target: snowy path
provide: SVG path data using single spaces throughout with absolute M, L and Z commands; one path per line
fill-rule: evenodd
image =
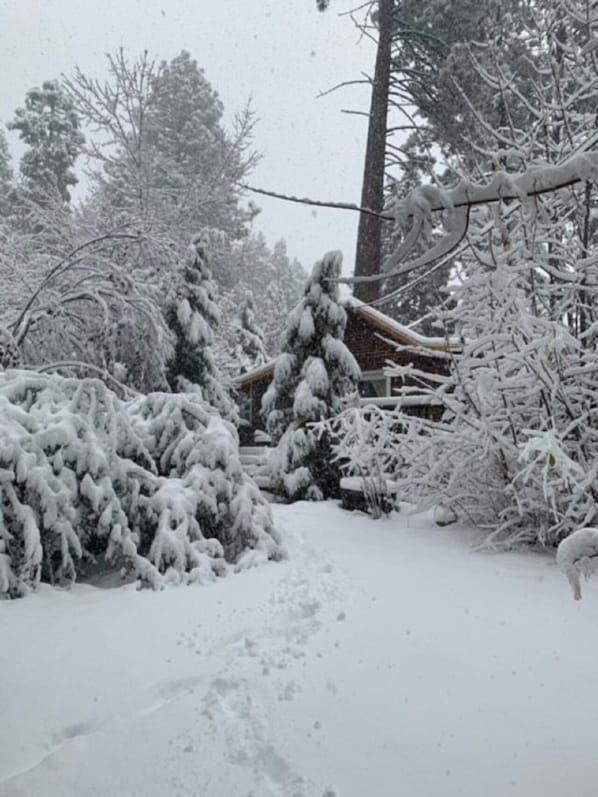
M 574 602 L 551 556 L 478 554 L 468 550 L 465 533 L 428 528 L 424 520 L 401 517 L 376 522 L 324 505 L 299 504 L 274 509 L 291 554 L 289 561 L 242 574 L 207 587 L 177 588 L 158 593 L 76 587 L 71 593 L 46 590 L 27 600 L 0 604 L 0 797 L 84 797 L 213 797 L 438 797 L 536 797 L 594 797 L 598 792 L 598 581 L 587 585 L 582 603 Z

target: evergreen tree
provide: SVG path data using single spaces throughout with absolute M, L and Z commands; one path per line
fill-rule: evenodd
M 75 162 L 83 147 L 84 139 L 80 129 L 79 118 L 72 101 L 66 94 L 58 81 L 44 81 L 41 89 L 33 88 L 27 93 L 24 107 L 16 109 L 14 119 L 8 123 L 9 129 L 18 130 L 20 137 L 28 147 L 20 162 L 20 169 L 26 192 L 33 201 L 43 205 L 48 198 L 57 193 L 65 204 L 70 201 L 70 188 L 78 182 L 73 169 Z
M 513 86 L 525 94 L 528 86 L 526 62 L 534 63 L 534 44 L 524 35 L 520 35 L 524 17 L 532 4 L 527 0 L 454 0 L 448 3 L 443 0 L 433 0 L 423 3 L 418 0 L 404 0 L 396 4 L 391 82 L 393 90 L 393 105 L 408 102 L 415 111 L 415 115 L 402 115 L 400 130 L 403 140 L 393 147 L 394 156 L 402 168 L 422 157 L 421 164 L 431 155 L 433 145 L 443 162 L 441 169 L 448 168 L 458 175 L 461 168 L 471 168 L 476 161 L 480 140 L 471 135 L 475 121 L 475 111 L 482 111 L 492 130 L 508 122 L 502 94 L 482 80 L 471 62 L 471 48 L 497 43 L 503 55 L 514 67 Z M 489 49 L 477 51 L 479 68 L 493 70 L 493 54 Z M 510 118 L 516 126 L 523 127 L 527 119 L 525 114 Z M 411 133 L 405 141 L 405 132 Z
M 133 62 L 121 51 L 108 57 L 109 77 L 103 84 L 79 71 L 65 84 L 82 117 L 97 128 L 113 146 L 107 147 L 92 142 L 88 154 L 102 168 L 95 174 L 92 212 L 100 225 L 111 228 L 127 224 L 142 231 L 148 239 L 148 260 L 161 272 L 166 261 L 172 263 L 173 252 L 189 240 L 196 228 L 217 230 L 232 240 L 242 237 L 255 211 L 241 208 L 238 182 L 252 166 L 254 159 L 249 147 L 252 124 L 251 113 L 241 114 L 233 132 L 229 134 L 224 128 L 222 102 L 190 55 L 185 51 L 168 63 L 156 64 L 145 53 Z
M 189 256 L 183 268 L 182 279 L 175 301 L 167 309 L 167 321 L 176 338 L 174 359 L 170 363 L 168 378 L 172 390 L 184 392 L 199 387 L 203 399 L 217 410 L 225 419 L 235 422 L 239 421 L 236 407 L 223 383 L 223 379 L 216 366 L 212 350 L 214 331 L 219 326 L 219 313 L 216 301 L 216 291 L 209 265 L 209 237 L 205 232 L 194 237 L 189 248 Z
M 301 264 L 295 259 L 290 259 L 285 241 L 281 239 L 270 249 L 263 234 L 259 232 L 240 241 L 227 244 L 221 254 L 219 271 L 215 271 L 215 279 L 234 300 L 237 306 L 241 305 L 246 291 L 250 290 L 254 297 L 256 315 L 260 320 L 260 326 L 264 333 L 265 347 L 268 352 L 273 353 L 280 351 L 280 345 L 289 314 L 301 298 L 307 276 Z
M 227 287 L 220 274 L 228 268 L 226 244 L 246 235 L 249 220 L 254 216 L 254 208 L 242 208 L 237 182 L 251 167 L 254 160 L 250 147 L 252 121 L 250 113 L 242 114 L 231 133 L 224 129 L 222 103 L 193 59 L 185 52 L 168 63 L 156 64 L 145 53 L 133 61 L 121 50 L 108 57 L 108 77 L 103 83 L 78 71 L 65 85 L 83 119 L 100 133 L 102 140 L 89 142 L 88 155 L 97 168 L 92 177 L 92 192 L 82 215 L 89 238 L 116 228 L 128 227 L 138 231 L 144 242 L 135 259 L 127 256 L 127 267 L 138 272 L 145 281 L 158 287 L 158 302 L 168 296 L 168 277 L 177 267 L 177 252 L 184 247 L 198 228 L 212 230 L 213 247 L 211 265 L 220 285 Z
M 12 170 L 10 164 L 10 157 L 8 147 L 8 143 L 4 131 L 0 127 L 0 220 L 7 216 L 10 208 L 10 196 L 12 189 Z
M 254 301 L 252 292 L 248 290 L 239 309 L 239 320 L 237 328 L 236 360 L 241 373 L 245 373 L 267 362 L 268 358 L 264 342 L 264 333 L 256 321 Z
M 337 279 L 340 275 L 342 258 L 339 252 L 331 252 L 315 265 L 306 287 L 304 297 L 290 316 L 280 355 L 276 363 L 273 380 L 263 400 L 263 409 L 269 434 L 278 444 L 272 459 L 272 469 L 277 488 L 291 499 L 306 498 L 316 500 L 338 494 L 339 465 L 332 461 L 328 436 L 311 425 L 339 413 L 355 393 L 360 369 L 343 341 L 347 318 L 346 311 L 339 302 Z
M 185 50 L 168 63 L 163 61 L 150 83 L 150 100 L 146 122 L 148 146 L 157 153 L 153 178 L 162 204 L 171 206 L 183 235 L 188 238 L 193 224 L 224 230 L 233 240 L 247 233 L 246 226 L 254 214 L 252 209 L 243 209 L 240 204 L 238 183 L 245 175 L 255 160 L 248 150 L 253 114 L 248 110 L 237 119 L 237 128 L 231 136 L 223 128 L 223 104 L 195 60 Z

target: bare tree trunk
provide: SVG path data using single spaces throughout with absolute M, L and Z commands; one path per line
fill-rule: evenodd
M 394 0 L 379 0 L 378 9 L 378 22 L 379 36 L 371 101 L 361 200 L 361 207 L 365 207 L 382 214 L 384 200 L 384 181 L 387 123 L 392 37 L 392 24 Z M 379 273 L 381 268 L 381 218 L 360 213 L 354 272 L 355 276 L 367 276 Z M 376 281 L 355 284 L 355 295 L 363 301 L 368 302 L 378 299 L 380 282 Z

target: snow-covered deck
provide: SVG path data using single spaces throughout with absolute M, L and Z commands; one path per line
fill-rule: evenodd
M 417 395 L 414 394 L 405 396 L 394 396 L 370 397 L 360 398 L 359 402 L 361 406 L 373 405 L 387 409 L 394 409 L 406 407 L 427 406 L 442 406 L 443 402 L 439 399 L 430 395 Z

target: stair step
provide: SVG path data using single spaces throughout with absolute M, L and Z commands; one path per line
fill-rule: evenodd
M 241 467 L 245 473 L 251 477 L 260 488 L 267 489 L 270 487 L 270 477 L 265 470 L 264 466 L 266 465 L 269 448 L 268 446 L 242 446 L 239 450 Z
M 244 454 L 240 456 L 240 461 L 242 465 L 257 464 L 262 464 L 266 462 L 266 458 L 262 455 L 246 455 Z
M 259 488 L 267 489 L 271 487 L 270 479 L 269 475 L 259 473 L 252 477 Z

